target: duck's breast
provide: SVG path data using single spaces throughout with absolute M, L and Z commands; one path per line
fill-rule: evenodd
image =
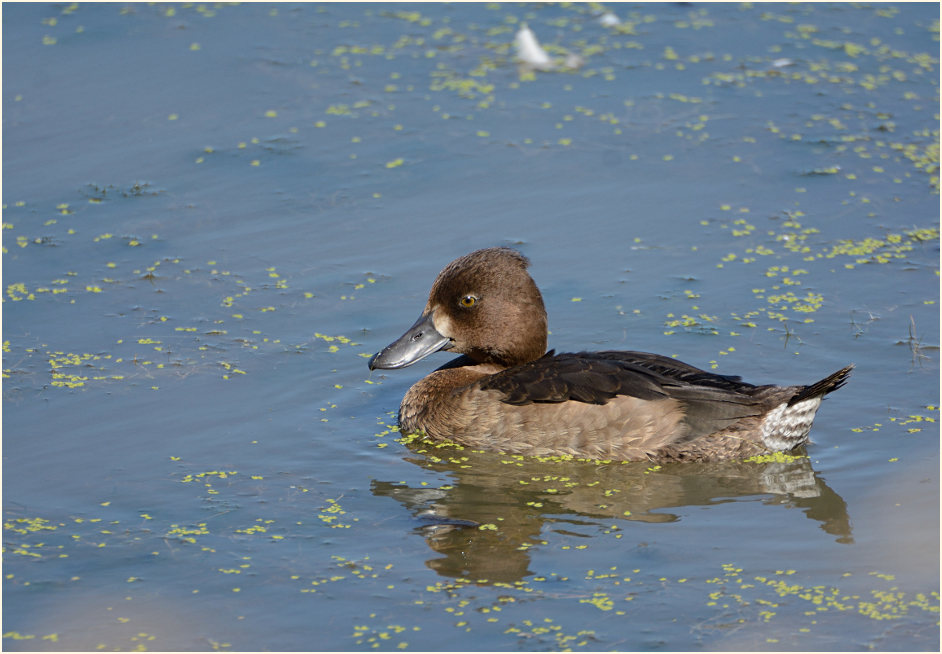
M 534 402 L 518 405 L 506 403 L 506 394 L 496 389 L 482 389 L 482 384 L 495 370 L 495 366 L 470 366 L 439 370 L 416 383 L 405 396 L 400 411 L 400 426 L 406 432 L 420 431 L 435 439 L 450 440 L 472 447 L 538 456 L 565 455 L 602 459 L 636 460 L 651 458 L 658 449 L 682 437 L 685 433 L 682 404 L 672 398 L 646 399 L 624 395 L 615 397 L 602 404 L 570 400 L 558 402 Z

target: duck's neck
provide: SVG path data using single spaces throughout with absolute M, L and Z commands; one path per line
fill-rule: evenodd
M 527 363 L 540 358 L 545 354 L 547 347 L 547 337 L 545 317 L 540 320 L 526 323 L 526 327 L 509 335 L 505 334 L 499 346 L 485 349 L 480 349 L 469 352 L 468 356 L 478 364 L 495 364 L 507 368 Z

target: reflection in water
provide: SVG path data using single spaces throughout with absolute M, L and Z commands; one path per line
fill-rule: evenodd
M 397 482 L 372 481 L 373 494 L 392 497 L 402 503 L 421 523 L 418 528 L 431 548 L 442 556 L 427 563 L 441 575 L 479 581 L 513 583 L 531 574 L 528 548 L 543 542 L 540 534 L 547 528 L 579 536 L 579 525 L 598 525 L 598 520 L 627 519 L 652 523 L 677 521 L 679 517 L 662 509 L 723 503 L 743 496 L 768 495 L 764 503 L 801 509 L 840 543 L 853 543 L 845 501 L 816 475 L 808 458 L 778 455 L 768 460 L 696 464 L 680 463 L 657 466 L 649 462 L 609 463 L 549 460 L 461 450 L 441 458 L 428 453 L 433 448 L 417 450 L 426 456 L 409 458 L 412 463 L 451 475 L 456 481 L 436 488 L 413 488 Z

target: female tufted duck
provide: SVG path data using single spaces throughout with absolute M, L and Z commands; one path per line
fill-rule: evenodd
M 853 368 L 852 364 L 809 386 L 754 386 L 734 377 L 710 373 L 665 356 L 631 351 L 613 351 L 555 354 L 547 349 L 547 320 L 541 293 L 527 271 L 528 259 L 508 247 L 475 251 L 448 264 L 436 278 L 423 314 L 403 336 L 370 359 L 370 370 L 406 367 L 441 349 L 462 355 L 419 381 L 405 394 L 398 418 L 404 433 L 422 432 L 434 440 L 447 440 L 471 447 L 537 456 L 560 455 L 609 460 L 700 461 L 742 458 L 794 448 L 805 443 L 823 396 L 843 386 Z

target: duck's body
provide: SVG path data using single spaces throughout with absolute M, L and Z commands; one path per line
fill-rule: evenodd
M 806 442 L 815 413 L 824 395 L 844 385 L 853 366 L 849 366 L 810 386 L 753 386 L 735 378 L 713 374 L 661 355 L 624 351 L 566 354 L 546 353 L 546 316 L 541 295 L 526 270 L 529 261 L 513 249 L 493 248 L 471 253 L 452 262 L 436 278 L 424 314 L 404 336 L 370 359 L 370 369 L 405 367 L 440 349 L 464 354 L 413 385 L 402 400 L 399 417 L 401 429 L 478 448 L 538 456 L 557 455 L 619 460 L 714 460 L 745 457 L 791 449 Z

